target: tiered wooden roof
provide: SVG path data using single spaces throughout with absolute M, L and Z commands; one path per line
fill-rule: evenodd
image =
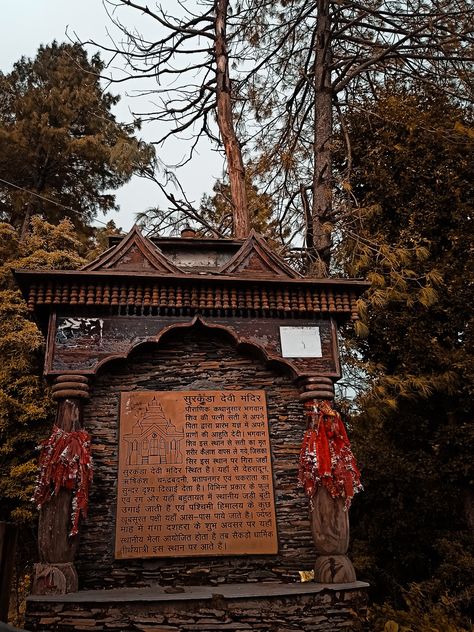
M 143 236 L 136 226 L 127 235 L 96 259 L 79 270 L 15 270 L 14 274 L 31 311 L 35 312 L 41 323 L 54 306 L 71 306 L 81 313 L 93 310 L 126 315 L 190 315 L 197 314 L 218 316 L 265 317 L 306 317 L 332 315 L 338 319 L 357 318 L 357 300 L 369 285 L 365 281 L 350 279 L 318 279 L 304 278 L 271 250 L 262 237 L 253 231 L 246 240 L 160 238 L 152 240 Z

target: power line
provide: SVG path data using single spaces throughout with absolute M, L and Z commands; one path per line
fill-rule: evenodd
M 25 192 L 31 195 L 57 206 L 71 211 L 75 213 L 81 213 L 78 210 L 66 205 L 60 203 L 44 196 L 8 181 L 0 177 L 0 182 L 1 182 L 17 189 Z M 107 224 L 95 218 L 94 221 L 107 227 Z

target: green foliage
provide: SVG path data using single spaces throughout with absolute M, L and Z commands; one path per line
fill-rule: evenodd
M 0 182 L 0 219 L 25 232 L 30 217 L 39 213 L 55 222 L 66 216 L 78 227 L 83 227 L 101 211 L 105 212 L 116 208 L 114 195 L 109 192 L 124 184 L 135 171 L 145 168 L 153 157 L 153 150 L 132 136 L 136 125 L 123 125 L 118 123 L 111 111 L 119 99 L 102 90 L 99 79 L 103 64 L 97 54 L 89 60 L 84 49 L 76 44 L 53 44 L 49 46 L 41 46 L 35 59 L 22 58 L 8 75 L 0 73 L 0 178 L 7 182 Z M 44 197 L 34 196 L 29 191 Z
M 375 632 L 468 632 L 468 628 L 464 626 L 459 614 L 459 610 L 457 600 L 447 595 L 443 595 L 437 602 L 433 602 L 429 595 L 424 592 L 418 584 L 412 584 L 409 589 L 403 592 L 404 609 L 396 609 L 389 605 L 379 606 L 373 606 L 369 612 L 369 629 Z
M 92 237 L 88 241 L 85 256 L 88 261 L 92 261 L 109 248 L 109 236 L 120 235 L 124 236 L 121 228 L 117 228 L 114 221 L 110 220 L 104 227 L 94 227 Z
M 353 505 L 354 557 L 362 573 L 376 585 L 376 596 L 381 599 L 391 596 L 396 604 L 401 597 L 399 587 L 416 581 L 427 596 L 427 622 L 437 616 L 437 603 L 445 595 L 454 595 L 459 612 L 466 612 L 465 589 L 474 578 L 474 563 L 467 534 L 472 515 L 473 491 L 472 454 L 473 333 L 472 306 L 474 299 L 472 259 L 468 254 L 473 242 L 472 213 L 473 202 L 472 119 L 460 106 L 443 95 L 412 86 L 410 92 L 392 89 L 352 111 L 347 122 L 353 145 L 352 192 L 359 204 L 341 242 L 338 261 L 348 274 L 367 277 L 373 283 L 360 310 L 365 339 L 345 338 L 353 353 L 352 362 L 369 377 L 369 386 L 358 400 L 359 411 L 353 418 L 353 442 L 363 473 L 365 494 Z M 391 617 L 402 626 L 414 625 L 417 614 L 413 611 L 409 619 Z
M 287 231 L 282 235 L 278 234 L 278 226 L 276 220 L 271 218 L 274 214 L 274 205 L 270 195 L 260 192 L 253 181 L 255 169 L 250 163 L 246 169 L 246 189 L 249 215 L 251 227 L 271 241 L 279 240 L 280 244 L 288 235 Z M 230 233 L 232 226 L 232 205 L 230 191 L 230 184 L 218 181 L 213 188 L 213 195 L 205 195 L 201 201 L 200 214 L 210 223 L 217 226 L 223 233 Z
M 212 195 L 205 194 L 201 199 L 200 206 L 197 211 L 187 204 L 178 204 L 179 210 L 175 210 L 157 208 L 149 210 L 137 216 L 139 222 L 153 233 L 162 235 L 179 233 L 184 227 L 189 226 L 193 227 L 201 237 L 217 236 L 230 237 L 232 232 L 233 218 L 233 209 L 229 182 L 226 180 L 215 182 Z M 289 235 L 289 231 L 281 226 L 274 217 L 274 206 L 271 196 L 259 190 L 255 183 L 257 176 L 255 166 L 249 163 L 246 167 L 245 181 L 250 223 L 251 228 L 264 235 L 267 240 L 280 248 Z
M 21 627 L 25 625 L 26 599 L 31 593 L 31 589 L 32 577 L 31 568 L 20 572 L 18 564 L 14 570 L 13 581 L 12 580 L 13 589 L 10 596 L 10 600 L 8 618 L 10 625 Z M 22 542 L 22 549 L 26 548 L 23 540 Z M 22 534 L 24 536 L 24 529 Z
M 11 268 L 47 269 L 57 267 L 73 270 L 85 262 L 77 253 L 80 243 L 74 234 L 74 228 L 70 221 L 64 219 L 56 227 L 35 216 L 31 223 L 31 229 L 24 240 L 20 240 L 18 232 L 10 224 L 0 224 L 0 250 L 3 264 L 0 268 L 0 496 L 3 500 L 0 509 L 0 518 L 23 522 L 31 520 L 34 510 L 31 499 L 36 472 L 35 446 L 48 432 L 51 424 L 53 408 L 42 377 L 42 365 L 43 337 L 35 324 L 30 320 L 27 307 L 19 291 L 14 288 Z
M 346 270 L 352 276 L 365 276 L 372 284 L 362 318 L 369 326 L 370 334 L 364 343 L 358 345 L 363 357 L 373 363 L 372 374 L 378 378 L 370 397 L 377 395 L 381 403 L 389 397 L 427 396 L 434 391 L 469 398 L 473 374 L 469 355 L 472 348 L 472 316 L 466 306 L 472 303 L 474 292 L 469 280 L 472 276 L 472 260 L 468 254 L 472 243 L 473 167 L 472 156 L 473 140 L 466 131 L 470 123 L 462 109 L 436 93 L 396 94 L 391 91 L 375 102 L 364 104 L 359 113 L 352 114 L 348 122 L 354 147 L 353 191 L 360 204 L 352 228 L 356 233 L 347 232 L 339 254 Z

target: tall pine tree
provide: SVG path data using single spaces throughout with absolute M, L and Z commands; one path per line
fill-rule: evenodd
M 125 183 L 133 173 L 144 169 L 153 158 L 153 150 L 133 136 L 136 125 L 123 125 L 117 121 L 111 110 L 120 98 L 103 91 L 99 80 L 103 65 L 98 54 L 89 59 L 85 50 L 77 44 L 55 44 L 41 46 L 35 59 L 22 58 L 9 74 L 0 74 L 0 219 L 20 228 L 21 236 L 25 236 L 31 216 L 39 214 L 54 222 L 68 216 L 77 227 L 84 228 L 100 212 L 116 209 L 115 198 L 111 191 Z

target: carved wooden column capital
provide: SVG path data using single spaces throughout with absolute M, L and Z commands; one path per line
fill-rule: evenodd
M 298 379 L 298 384 L 302 390 L 300 398 L 303 402 L 315 399 L 318 400 L 333 400 L 335 395 L 334 392 L 334 383 L 332 378 L 324 376 L 308 375 Z
M 32 594 L 62 594 L 76 591 L 78 587 L 78 579 L 74 564 L 74 560 L 79 541 L 78 535 L 71 535 L 71 519 L 73 491 L 61 487 L 58 492 L 43 504 L 40 509 L 38 532 L 39 562 L 35 566 Z M 82 430 L 82 405 L 89 395 L 88 377 L 80 375 L 63 375 L 55 378 L 52 388 L 52 397 L 57 403 L 55 426 L 55 432 L 72 433 Z
M 74 374 L 75 375 L 63 375 L 55 378 L 52 388 L 52 398 L 60 403 L 61 400 L 72 399 L 87 399 L 89 395 L 88 377 Z

